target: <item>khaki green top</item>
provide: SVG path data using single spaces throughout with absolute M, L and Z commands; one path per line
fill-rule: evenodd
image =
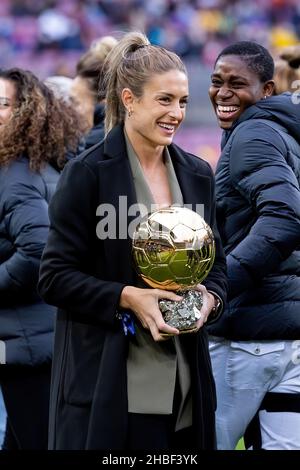
M 129 413 L 160 414 L 172 414 L 176 375 L 181 393 L 181 399 L 176 424 L 176 431 L 192 425 L 192 410 L 190 370 L 185 353 L 180 345 L 179 338 L 175 337 L 163 342 L 155 342 L 148 330 L 144 329 L 139 322 L 136 326 L 135 341 L 130 341 L 127 363 L 128 409 Z M 138 203 L 146 206 L 149 212 L 155 203 L 153 196 L 145 178 L 140 162 L 127 136 L 125 135 L 128 156 L 131 168 Z M 183 199 L 181 191 L 171 159 L 167 148 L 165 148 L 164 156 L 173 204 L 183 204 Z M 141 280 L 138 287 L 147 287 Z

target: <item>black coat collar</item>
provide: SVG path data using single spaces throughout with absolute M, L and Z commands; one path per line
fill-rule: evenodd
M 118 124 L 109 132 L 105 140 L 104 145 L 104 154 L 109 158 L 116 158 L 122 155 L 126 154 L 126 145 L 124 133 L 122 124 Z M 177 163 L 188 168 L 192 172 L 189 158 L 187 162 L 186 154 L 187 155 L 184 151 L 174 144 L 171 144 L 168 148 L 173 161 L 176 160 Z

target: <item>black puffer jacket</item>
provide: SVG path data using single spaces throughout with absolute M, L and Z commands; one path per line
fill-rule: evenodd
M 0 166 L 0 364 L 17 364 L 36 365 L 51 362 L 52 351 L 54 316 L 55 309 L 45 304 L 38 295 L 36 289 L 41 255 L 47 239 L 49 223 L 48 214 L 48 203 L 55 189 L 59 174 L 56 170 L 49 165 L 40 173 L 30 171 L 28 158 L 22 157 L 5 168 Z
M 259 102 L 246 110 L 230 131 L 224 133 L 222 144 L 222 153 L 216 170 L 217 213 L 220 232 L 227 257 L 229 284 L 229 302 L 221 319 L 209 327 L 211 334 L 237 340 L 268 339 L 300 339 L 300 194 L 299 190 L 300 174 L 300 104 L 293 104 L 291 95 L 286 93 Z

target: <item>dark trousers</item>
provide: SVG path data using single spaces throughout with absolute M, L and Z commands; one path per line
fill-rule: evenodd
M 47 449 L 48 431 L 49 399 L 51 370 L 51 365 L 40 367 L 0 366 L 0 384 L 2 391 L 7 414 L 7 423 L 5 436 L 3 446 L 3 450 L 32 449 Z
M 174 418 L 170 415 L 161 415 L 141 414 L 129 413 L 128 418 L 128 439 L 127 448 L 130 450 L 185 450 L 191 450 L 195 447 L 192 426 L 176 432 L 174 430 Z

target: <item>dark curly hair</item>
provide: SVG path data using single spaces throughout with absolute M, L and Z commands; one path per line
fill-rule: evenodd
M 17 68 L 12 68 L 5 70 L 0 70 L 0 79 L 7 80 L 14 84 L 16 92 L 16 99 L 10 120 L 4 125 L 0 127 L 0 165 L 4 166 L 24 154 L 29 160 L 29 165 L 32 170 L 38 171 L 48 162 L 57 168 L 62 169 L 66 161 L 67 152 L 76 152 L 79 141 L 85 131 L 77 113 L 70 105 L 56 97 L 50 89 L 31 72 Z

